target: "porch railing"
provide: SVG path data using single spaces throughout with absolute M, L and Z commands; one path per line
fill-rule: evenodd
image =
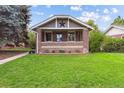
M 83 48 L 83 41 L 70 41 L 56 42 L 51 41 L 49 42 L 41 42 L 41 48 Z

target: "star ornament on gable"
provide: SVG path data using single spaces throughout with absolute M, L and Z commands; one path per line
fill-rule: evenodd
M 60 24 L 59 22 L 60 26 L 61 27 L 65 27 L 65 22 L 64 24 L 63 19 Z

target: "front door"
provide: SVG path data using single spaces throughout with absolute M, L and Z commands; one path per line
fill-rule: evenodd
M 63 34 L 61 33 L 56 33 L 56 40 L 57 42 L 61 42 L 63 39 Z

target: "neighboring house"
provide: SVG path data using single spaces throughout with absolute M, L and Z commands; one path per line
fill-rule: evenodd
M 105 32 L 106 37 L 107 36 L 110 36 L 114 38 L 124 38 L 124 25 L 111 25 Z
M 81 21 L 71 16 L 65 15 L 55 15 L 42 22 L 37 24 L 38 25 L 33 26 L 32 29 L 33 30 L 37 33 L 36 48 L 38 54 L 51 53 L 88 53 L 89 51 L 89 39 L 88 35 L 90 30 L 93 29 L 92 27 Z

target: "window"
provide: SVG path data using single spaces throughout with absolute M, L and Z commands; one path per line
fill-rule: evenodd
M 68 41 L 75 41 L 75 32 L 68 32 Z
M 52 36 L 51 32 L 46 32 L 46 41 L 51 41 L 52 40 Z
M 63 38 L 62 33 L 57 33 L 56 36 L 56 41 L 58 42 L 62 41 L 62 36 Z

